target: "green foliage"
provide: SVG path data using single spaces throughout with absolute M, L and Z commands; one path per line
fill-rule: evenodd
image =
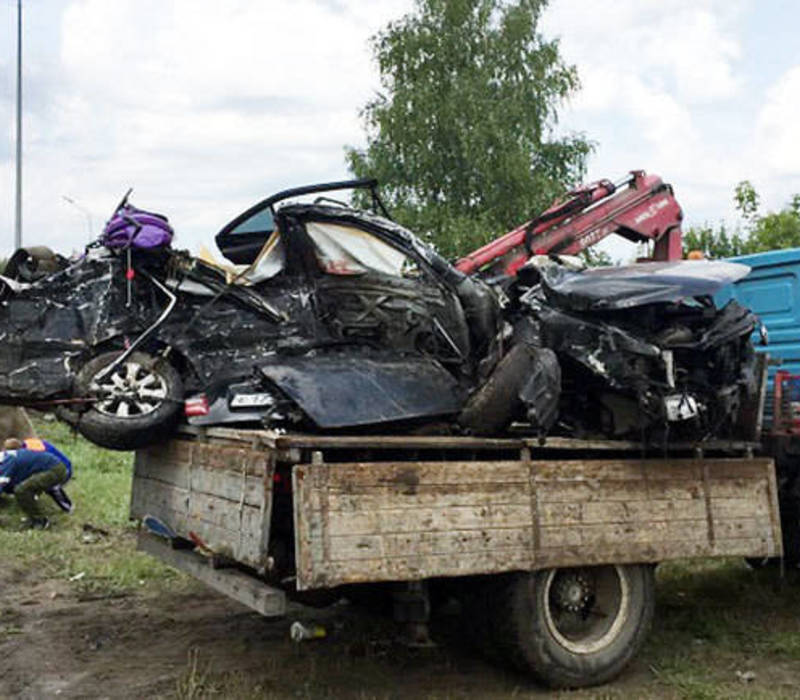
M 746 221 L 752 222 L 756 217 L 760 203 L 760 199 L 753 186 L 749 181 L 745 180 L 736 185 L 734 193 L 734 199 L 736 203 L 736 207 Z
M 703 226 L 691 228 L 683 233 L 683 246 L 684 256 L 691 251 L 701 251 L 706 258 L 725 258 L 745 254 L 745 242 L 738 231 L 729 233 L 724 221 L 716 229 L 707 224 Z
M 580 256 L 588 267 L 605 267 L 612 266 L 614 263 L 611 257 L 607 252 L 598 250 L 594 248 L 588 248 L 581 251 Z
M 394 218 L 408 227 L 429 237 L 445 255 L 463 254 L 539 212 L 583 176 L 590 145 L 580 134 L 557 138 L 552 135 L 559 105 L 578 88 L 577 70 L 560 59 L 557 41 L 546 41 L 536 30 L 546 0 L 417 0 L 414 10 L 373 37 L 373 49 L 381 75 L 382 90 L 362 111 L 368 144 L 366 150 L 347 148 L 346 157 L 354 175 L 377 177 Z
M 708 225 L 686 231 L 683 237 L 683 249 L 685 254 L 693 250 L 701 250 L 707 258 L 721 258 L 787 248 L 800 247 L 800 194 L 795 194 L 789 204 L 778 212 L 771 212 L 764 215 L 759 214 L 760 198 L 752 184 L 746 180 L 739 183 L 735 189 L 734 200 L 743 220 L 743 229 L 738 228 L 730 234 L 723 222 L 715 229 Z
M 751 227 L 746 247 L 749 253 L 796 247 L 800 247 L 800 195 L 795 194 L 788 206 L 778 212 L 772 212 L 762 216 L 756 216 Z

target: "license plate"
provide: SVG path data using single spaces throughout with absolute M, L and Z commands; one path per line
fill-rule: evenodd
M 251 407 L 260 407 L 274 405 L 274 399 L 272 395 L 268 393 L 255 393 L 253 394 L 238 394 L 233 396 L 230 402 L 230 408 Z

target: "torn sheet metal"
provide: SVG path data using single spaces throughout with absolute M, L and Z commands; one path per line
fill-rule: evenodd
M 538 344 L 557 352 L 564 379 L 560 413 L 561 423 L 576 432 L 599 433 L 616 437 L 627 435 L 641 437 L 644 433 L 680 431 L 685 439 L 733 434 L 739 408 L 755 390 L 753 369 L 755 359 L 749 339 L 757 321 L 751 312 L 733 302 L 718 310 L 708 297 L 721 285 L 748 272 L 746 266 L 724 263 L 690 263 L 659 263 L 573 272 L 553 265 L 541 268 L 541 284 L 533 287 L 520 298 L 526 321 L 532 324 L 533 332 L 528 334 Z
M 746 265 L 721 261 L 678 261 L 672 262 L 640 263 L 628 266 L 596 268 L 580 272 L 556 265 L 541 268 L 542 285 L 547 297 L 562 307 L 578 311 L 592 311 L 615 310 L 662 302 L 674 302 L 684 299 L 712 295 L 724 286 L 744 277 L 750 271 Z
M 296 421 L 317 416 L 325 427 L 389 422 L 458 412 L 462 385 L 467 385 L 477 364 L 467 319 L 460 297 L 471 300 L 466 279 L 409 233 L 392 222 L 344 207 L 309 205 L 283 208 L 277 218 L 244 233 L 251 247 L 253 235 L 265 237 L 259 252 L 233 272 L 166 246 L 144 250 L 90 246 L 82 257 L 69 261 L 53 256 L 61 268 L 37 278 L 27 287 L 14 278 L 0 290 L 0 402 L 22 404 L 65 401 L 78 412 L 92 411 L 92 397 L 78 394 L 76 377 L 92 359 L 104 353 L 125 353 L 127 348 L 165 357 L 180 374 L 180 384 L 189 397 L 207 393 L 212 402 L 203 420 Z M 281 381 L 296 392 L 282 392 L 270 406 L 251 403 L 262 391 L 248 384 L 257 375 L 264 384 L 267 372 L 256 369 L 271 364 L 284 370 Z M 322 382 L 316 408 L 308 387 Z M 314 353 L 314 361 L 296 360 Z M 231 395 L 234 385 L 247 388 Z
M 452 376 L 435 363 L 422 359 L 378 359 L 353 356 L 331 357 L 307 357 L 274 359 L 259 365 L 259 371 L 290 397 L 320 428 L 342 428 L 456 414 L 462 403 L 458 385 Z

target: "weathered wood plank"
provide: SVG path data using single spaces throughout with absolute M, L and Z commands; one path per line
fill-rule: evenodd
M 237 502 L 243 499 L 246 504 L 258 507 L 263 503 L 265 490 L 263 477 L 254 476 L 216 469 L 207 469 L 203 466 L 198 466 L 190 464 L 158 463 L 149 460 L 141 465 L 137 464 L 136 477 L 164 483 L 170 486 L 195 492 L 200 492 Z
M 432 529 L 441 530 L 475 530 L 497 527 L 522 527 L 531 525 L 530 504 L 521 505 L 482 505 L 438 508 L 399 509 L 345 513 L 341 512 L 329 512 L 327 516 L 327 527 L 331 536 L 353 534 L 424 532 Z
M 168 545 L 149 535 L 140 534 L 137 543 L 137 549 L 153 555 L 177 569 L 184 571 L 199 579 L 211 587 L 268 617 L 284 615 L 286 611 L 286 597 L 283 591 L 273 588 L 254 577 L 245 574 L 235 569 L 213 569 L 205 558 L 193 552 L 171 549 Z
M 675 540 L 686 541 L 699 541 L 703 542 L 707 540 L 707 527 L 705 518 L 696 520 L 683 520 L 657 521 L 621 524 L 617 523 L 606 523 L 590 525 L 576 525 L 566 528 L 561 525 L 541 528 L 541 547 L 566 546 L 576 546 L 581 545 L 588 548 L 623 542 L 651 542 Z
M 579 522 L 586 523 L 644 523 L 661 520 L 696 519 L 703 519 L 705 515 L 705 503 L 700 499 L 687 499 L 670 500 L 653 498 L 649 500 L 591 502 L 572 505 L 579 510 Z M 559 518 L 557 522 L 566 523 L 575 521 L 564 518 Z M 566 504 L 548 504 L 552 507 L 559 506 L 563 508 Z
M 530 448 L 542 450 L 565 450 L 639 452 L 643 450 L 656 455 L 664 452 L 664 444 L 649 444 L 636 441 L 619 440 L 583 439 L 560 437 L 547 437 L 543 446 L 537 438 L 523 438 Z M 758 448 L 760 444 L 755 440 L 710 440 L 699 443 L 693 442 L 671 442 L 668 448 L 670 453 L 684 453 L 702 449 L 708 452 L 741 453 Z
M 529 470 L 522 462 L 508 461 L 454 461 L 443 462 L 373 462 L 336 464 L 330 468 L 330 484 L 331 488 L 359 490 L 363 487 L 394 486 L 409 494 L 416 493 L 421 484 L 448 484 L 525 483 L 529 480 Z M 302 471 L 308 469 L 307 464 L 294 468 Z
M 142 512 L 141 517 L 148 514 L 157 517 L 183 536 L 188 539 L 190 534 L 199 537 L 215 554 L 220 554 L 258 569 L 264 567 L 266 556 L 262 548 L 260 539 L 252 534 L 235 532 L 201 520 L 193 519 L 187 515 L 162 506 L 155 506 L 151 505 Z
M 748 539 L 721 539 L 713 545 L 707 542 L 697 541 L 683 541 L 639 543 L 626 543 L 619 545 L 610 545 L 589 550 L 583 547 L 562 547 L 542 548 L 538 553 L 531 568 L 537 569 L 604 564 L 643 563 L 649 562 L 656 563 L 673 559 L 720 556 L 762 556 L 766 557 L 779 556 L 781 550 L 774 540 L 766 536 Z
M 748 494 L 755 499 L 763 499 L 766 495 L 768 487 L 768 480 L 764 477 L 759 479 L 738 477 L 725 479 L 709 478 L 709 485 L 710 495 L 712 499 L 726 498 L 740 498 L 744 497 Z
M 153 506 L 167 508 L 179 513 L 184 513 L 191 519 L 201 520 L 232 531 L 254 533 L 259 531 L 261 524 L 259 508 L 198 492 L 178 488 L 168 484 L 150 480 L 138 479 L 137 490 L 140 497 Z
M 710 505 L 711 513 L 715 521 L 733 518 L 737 518 L 754 516 L 768 518 L 770 507 L 766 494 L 761 499 L 755 500 L 748 496 L 741 498 L 712 498 Z
M 314 567 L 306 588 L 331 586 L 345 580 L 351 583 L 402 580 L 421 580 L 426 578 L 448 576 L 459 576 L 520 570 L 529 570 L 533 567 L 530 552 L 514 549 L 495 552 L 487 552 L 472 556 L 457 557 L 452 555 L 415 556 L 411 553 L 405 557 L 389 558 L 359 559 L 356 566 L 347 561 L 330 562 L 324 567 Z M 302 588 L 303 584 L 298 581 L 298 587 Z
M 247 449 L 240 445 L 203 444 L 197 441 L 175 440 L 136 453 L 130 515 L 135 518 L 150 514 L 163 519 L 182 537 L 188 538 L 190 533 L 200 536 L 212 550 L 258 568 L 263 567 L 267 557 L 271 511 L 274 464 L 273 453 Z
M 379 535 L 340 535 L 331 537 L 331 552 L 330 561 L 343 561 L 381 557 L 386 558 L 416 556 L 435 556 L 448 554 L 457 556 L 496 553 L 502 550 L 518 549 L 523 552 L 530 552 L 532 544 L 532 527 L 516 528 L 485 530 L 456 530 L 448 532 L 432 532 Z M 318 554 L 315 563 L 326 560 Z
M 281 449 L 296 447 L 315 449 L 452 449 L 478 450 L 519 449 L 525 446 L 525 440 L 516 438 L 487 438 L 452 436 L 373 436 L 369 435 L 359 436 L 338 436 L 286 434 L 275 437 L 276 446 Z
M 212 444 L 197 444 L 194 449 L 193 458 L 193 463 L 202 465 L 207 469 L 217 469 L 233 471 L 238 473 L 244 471 L 255 476 L 263 476 L 268 466 L 268 456 L 262 452 L 233 447 L 224 447 Z
M 645 480 L 633 480 L 606 482 L 594 479 L 577 479 L 571 480 L 563 479 L 548 481 L 537 479 L 533 482 L 541 503 L 562 503 L 623 502 L 638 501 L 647 499 L 671 501 L 678 500 L 694 500 L 703 498 L 702 481 L 698 479 L 674 480 L 661 480 L 652 484 Z
M 190 463 L 192 452 L 194 447 L 194 443 L 186 440 L 171 440 L 166 442 L 151 446 L 145 449 L 137 451 L 137 458 L 141 456 L 157 464 L 163 462 L 186 463 Z
M 331 511 L 374 511 L 386 509 L 416 509 L 422 506 L 452 507 L 476 505 L 525 505 L 529 500 L 529 483 L 520 483 L 452 484 L 448 485 L 436 484 L 420 484 L 414 493 L 409 494 L 404 488 L 391 486 L 365 486 L 361 492 L 353 493 L 352 488 L 335 484 L 329 488 L 329 506 Z
M 304 587 L 373 580 L 391 580 L 498 572 L 518 569 L 620 562 L 644 562 L 690 556 L 739 555 L 770 556 L 780 551 L 779 532 L 772 521 L 769 482 L 772 465 L 770 460 L 611 460 L 383 463 L 320 464 L 295 467 L 298 587 Z

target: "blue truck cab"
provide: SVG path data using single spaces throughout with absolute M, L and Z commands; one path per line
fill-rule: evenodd
M 768 379 L 762 426 L 762 443 L 764 451 L 775 459 L 785 563 L 792 568 L 800 568 L 800 433 L 796 419 L 787 431 L 780 420 L 773 421 L 776 372 L 785 371 L 792 376 L 778 385 L 781 397 L 788 400 L 791 418 L 797 419 L 800 405 L 800 302 L 800 247 L 736 257 L 731 260 L 751 266 L 751 272 L 745 277 L 717 293 L 714 300 L 720 306 L 733 298 L 754 312 L 766 329 L 768 341 L 766 345 L 761 344 L 759 329 L 754 332 L 753 343 L 757 352 L 769 353 Z
M 757 352 L 769 353 L 770 361 L 764 416 L 764 427 L 768 428 L 771 424 L 774 390 L 774 377 L 777 370 L 784 370 L 793 375 L 800 375 L 800 247 L 736 257 L 730 260 L 750 266 L 751 271 L 746 277 L 723 289 L 715 295 L 715 301 L 720 307 L 733 298 L 756 314 L 767 331 L 768 341 L 766 346 L 762 344 L 759 329 L 754 332 L 753 343 Z

